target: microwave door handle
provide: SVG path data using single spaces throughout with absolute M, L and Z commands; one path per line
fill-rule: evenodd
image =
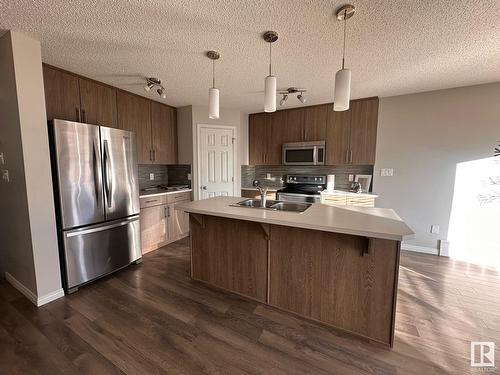
M 313 151 L 313 165 L 317 165 L 317 146 L 314 146 Z

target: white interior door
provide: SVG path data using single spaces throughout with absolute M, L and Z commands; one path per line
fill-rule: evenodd
M 198 136 L 199 153 L 198 154 L 198 169 L 200 192 L 200 199 L 204 199 L 219 196 L 234 196 L 234 145 L 235 129 L 232 127 L 220 127 L 200 126 Z

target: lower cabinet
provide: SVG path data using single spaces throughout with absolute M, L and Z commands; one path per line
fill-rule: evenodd
M 142 252 L 144 254 L 157 249 L 169 243 L 176 241 L 189 235 L 189 215 L 184 212 L 175 210 L 177 205 L 190 200 L 189 195 L 180 196 L 185 193 L 169 195 L 157 196 L 153 198 L 147 197 L 141 198 L 141 210 L 140 214 L 141 230 Z

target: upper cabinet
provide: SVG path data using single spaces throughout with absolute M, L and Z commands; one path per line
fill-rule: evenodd
M 176 109 L 172 107 L 140 97 L 136 95 L 121 91 L 118 91 L 117 96 L 118 120 L 118 128 L 131 131 L 136 132 L 136 139 L 138 160 L 139 164 L 173 164 L 177 163 L 177 130 Z
M 327 126 L 326 162 L 330 165 L 341 165 L 345 164 L 366 165 L 373 165 L 375 162 L 376 140 L 378 116 L 378 97 L 370 98 L 351 101 L 349 110 L 340 112 L 329 111 L 328 115 Z
M 153 162 L 157 164 L 177 164 L 177 118 L 176 109 L 157 102 L 151 102 L 151 109 L 152 133 Z
M 136 136 L 137 157 L 139 164 L 148 164 L 154 162 L 151 135 L 151 102 L 147 99 L 118 90 L 117 97 L 118 127 L 121 129 L 135 132 Z
M 81 122 L 111 127 L 117 127 L 117 117 L 116 94 L 116 90 L 111 87 L 99 84 L 94 81 L 82 78 L 79 78 L 79 82 L 81 106 Z
M 44 64 L 43 69 L 44 88 L 45 92 L 47 120 L 58 119 L 73 121 L 80 121 L 81 117 L 80 104 L 80 98 L 78 77 L 76 76 L 48 66 Z
M 272 113 L 258 113 L 249 115 L 249 133 L 250 165 L 282 165 L 282 144 L 287 142 L 326 141 L 326 161 L 327 165 L 362 164 L 374 165 L 375 155 L 378 109 L 378 98 L 368 98 L 352 101 L 348 111 L 337 112 L 333 111 L 333 104 L 328 104 L 283 110 Z
M 117 127 L 116 96 L 116 90 L 109 86 L 92 81 L 44 64 L 43 71 L 46 105 L 47 119 L 59 119 L 113 127 Z

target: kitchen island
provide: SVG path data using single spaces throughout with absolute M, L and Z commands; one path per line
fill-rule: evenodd
M 391 209 L 329 206 L 315 203 L 302 213 L 269 210 L 256 208 L 234 207 L 243 198 L 235 197 L 218 197 L 181 204 L 176 208 L 190 214 L 191 256 L 191 278 L 208 284 L 338 328 L 389 346 L 393 346 L 400 245 L 402 239 L 414 233 Z

